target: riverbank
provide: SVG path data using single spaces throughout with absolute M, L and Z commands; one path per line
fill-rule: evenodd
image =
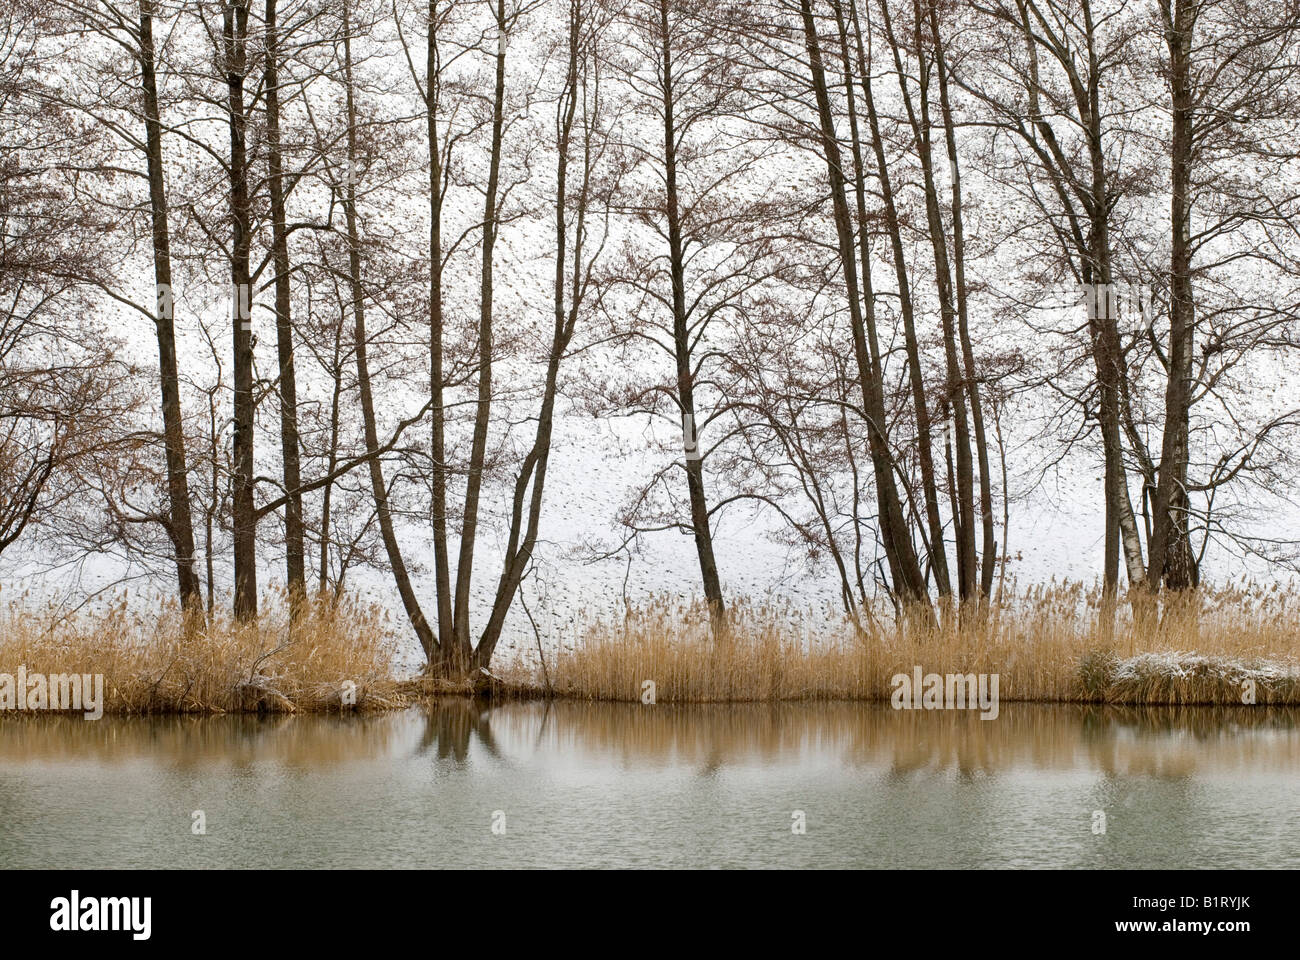
M 103 712 L 118 714 L 186 714 L 323 712 L 345 710 L 383 710 L 407 706 L 411 701 L 399 692 L 393 664 L 397 647 L 392 628 L 379 611 L 344 602 L 317 600 L 305 604 L 290 629 L 289 608 L 283 598 L 271 597 L 256 623 L 242 625 L 219 613 L 204 624 L 188 623 L 175 606 L 168 605 L 145 617 L 124 601 L 102 613 L 65 617 L 12 605 L 0 613 L 0 675 L 23 671 L 26 677 L 103 677 Z M 23 711 L 25 705 L 4 704 L 4 689 L 0 685 L 0 717 Z M 49 709 L 56 683 L 47 682 L 46 705 L 34 709 Z
M 1234 588 L 1203 592 L 1136 624 L 1127 604 L 1105 631 L 1100 595 L 1075 584 L 1040 589 L 986 611 L 928 626 L 912 620 L 904 630 L 881 610 L 859 629 L 832 615 L 821 621 L 792 611 L 738 603 L 730 611 L 732 640 L 718 644 L 709 635 L 706 615 L 695 606 L 659 603 L 616 623 L 594 623 L 546 664 L 501 671 L 509 689 L 541 690 L 560 698 L 670 702 L 817 700 L 890 700 L 898 689 L 897 676 L 997 675 L 1000 700 L 1049 703 L 1180 704 L 1300 704 L 1300 598 L 1274 588 Z
M 986 611 L 927 625 L 913 618 L 904 628 L 880 610 L 858 628 L 839 617 L 743 603 L 731 607 L 731 635 L 721 644 L 709 635 L 707 618 L 697 605 L 659 601 L 614 622 L 597 619 L 552 642 L 547 654 L 500 664 L 467 680 L 398 676 L 396 627 L 374 610 L 323 601 L 308 603 L 290 631 L 286 604 L 270 603 L 256 624 L 238 625 L 222 617 L 188 631 L 177 610 L 167 609 L 146 620 L 122 605 L 92 619 L 42 617 L 11 606 L 0 619 L 0 675 L 103 676 L 103 711 L 114 714 L 352 712 L 396 709 L 439 698 L 472 697 L 682 703 L 834 700 L 889 701 L 899 689 L 896 676 L 996 676 L 996 696 L 1003 702 L 1222 705 L 1300 705 L 1300 599 L 1278 589 L 1244 588 L 1208 591 L 1139 625 L 1125 609 L 1107 632 L 1095 593 L 1068 585 L 1039 590 Z M 30 705 L 16 706 L 0 678 L 0 718 Z M 52 693 L 35 709 L 50 709 Z

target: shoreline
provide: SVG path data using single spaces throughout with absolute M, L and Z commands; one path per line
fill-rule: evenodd
M 345 704 L 339 696 L 298 701 L 276 689 L 273 683 L 242 684 L 243 691 L 232 695 L 241 705 L 230 707 L 199 705 L 183 707 L 172 704 L 131 705 L 113 701 L 111 689 L 102 706 L 103 716 L 123 717 L 293 715 L 365 715 L 410 709 L 452 700 L 496 704 L 531 701 L 682 706 L 761 704 L 883 704 L 896 699 L 892 691 L 854 695 L 812 690 L 766 695 L 745 694 L 692 698 L 666 697 L 647 704 L 634 689 L 625 696 L 581 693 L 550 688 L 543 684 L 498 677 L 473 682 L 418 676 L 383 684 L 378 690 L 359 687 L 355 704 Z M 1082 688 L 1087 681 L 1080 670 L 1080 691 L 1068 696 L 1017 695 L 1012 689 L 998 696 L 999 703 L 1132 707 L 1300 707 L 1300 676 L 1292 666 L 1272 661 L 1263 667 L 1226 670 L 1213 658 L 1187 654 L 1181 662 L 1192 661 L 1200 671 L 1139 672 L 1132 669 L 1131 661 L 1153 658 L 1149 653 L 1118 661 L 1117 676 L 1106 689 L 1090 691 Z M 0 706 L 0 723 L 9 718 L 46 716 L 67 717 L 82 714 L 82 709 L 20 708 Z M 915 704 L 895 709 L 923 712 L 958 709 L 979 713 L 974 701 L 968 707 L 921 706 L 919 694 Z M 1254 700 L 1246 703 L 1240 696 L 1242 679 L 1255 679 Z M 1158 683 L 1154 689 L 1143 689 L 1142 683 Z
M 675 703 L 886 702 L 896 697 L 918 709 L 975 702 L 1080 703 L 1128 705 L 1300 705 L 1300 598 L 1286 592 L 1231 589 L 1198 594 L 1187 603 L 1166 606 L 1159 618 L 1099 616 L 1094 593 L 1063 586 L 1006 602 L 976 616 L 922 626 L 876 619 L 870 629 L 773 605 L 734 605 L 728 635 L 716 640 L 698 603 L 653 603 L 615 621 L 581 620 L 530 649 L 503 650 L 489 668 L 454 681 L 403 663 L 403 639 L 380 611 L 347 603 L 315 602 L 293 615 L 282 605 L 247 623 L 219 616 L 198 625 L 170 607 L 143 616 L 120 606 L 106 614 L 54 621 L 16 605 L 0 612 L 0 721 L 25 707 L 77 707 L 79 685 L 95 708 L 114 715 L 314 713 L 371 712 L 398 709 L 435 699 Z

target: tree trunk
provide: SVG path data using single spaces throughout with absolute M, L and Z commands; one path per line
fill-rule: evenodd
M 1100 110 L 1098 70 L 1093 51 L 1089 71 L 1088 100 L 1079 106 L 1088 123 L 1089 154 L 1091 167 L 1089 268 L 1094 291 L 1091 298 L 1093 353 L 1098 378 L 1099 412 L 1105 467 L 1105 491 L 1107 511 L 1105 589 L 1113 597 L 1117 591 L 1119 556 L 1121 548 L 1131 589 L 1143 585 L 1146 579 L 1139 533 L 1129 495 L 1122 439 L 1121 416 L 1121 393 L 1127 371 L 1114 303 L 1109 228 L 1110 210 Z
M 556 260 L 553 291 L 554 325 L 541 406 L 534 441 L 516 480 L 505 560 L 490 616 L 473 655 L 476 667 L 488 668 L 506 617 L 525 575 L 537 540 L 552 433 L 560 363 L 573 335 L 584 285 L 581 278 L 583 244 L 591 169 L 584 169 L 576 220 L 573 256 L 574 267 L 572 291 L 566 298 L 567 267 L 569 254 L 567 217 L 569 156 L 579 96 L 579 68 L 583 14 L 582 0 L 571 0 L 569 24 L 568 67 L 560 114 L 562 118 L 557 146 L 555 218 Z M 524 495 L 529 494 L 526 510 Z
M 841 267 L 844 278 L 863 405 L 869 419 L 868 438 L 875 479 L 879 520 L 894 592 L 905 606 L 929 606 L 924 577 L 910 537 L 894 477 L 894 463 L 888 447 L 878 348 L 869 347 L 858 276 L 854 232 L 845 194 L 844 169 L 834 125 L 820 45 L 809 0 L 800 0 L 806 48 L 809 55 L 810 81 L 818 111 L 820 139 L 830 187 Z M 869 298 L 867 308 L 874 332 L 874 305 Z M 855 11 L 851 11 L 859 41 L 859 61 L 863 59 Z M 865 201 L 859 195 L 860 215 L 865 215 L 861 207 Z
M 456 577 L 452 646 L 447 654 L 450 670 L 459 673 L 468 669 L 472 656 L 469 611 L 474 551 L 477 536 L 479 503 L 486 460 L 486 448 L 492 401 L 494 334 L 494 250 L 498 229 L 498 196 L 502 146 L 507 38 L 507 20 L 504 0 L 496 0 L 495 13 L 498 34 L 492 114 L 492 130 L 488 179 L 485 192 L 481 258 L 477 401 L 466 490 Z
M 961 178 L 954 123 L 949 94 L 947 61 L 939 23 L 936 0 L 927 0 L 934 45 L 940 100 L 950 172 L 952 204 L 953 257 L 955 271 L 957 316 L 965 375 L 966 392 L 969 403 L 979 469 L 981 526 L 982 530 L 981 566 L 979 586 L 981 596 L 987 599 L 991 594 L 997 554 L 993 509 L 991 466 L 979 380 L 969 328 L 967 289 L 965 275 L 965 248 Z
M 431 421 L 431 515 L 434 544 L 436 595 L 439 643 L 446 647 L 453 645 L 454 628 L 447 530 L 447 477 L 444 398 L 444 350 L 442 215 L 444 173 L 438 128 L 440 88 L 437 27 L 438 21 L 437 0 L 430 0 L 428 7 L 428 27 L 426 47 L 426 125 L 429 154 L 430 227 L 429 248 L 430 285 L 429 294 Z
M 1185 590 L 1197 584 L 1196 559 L 1189 542 L 1187 485 L 1193 350 L 1195 337 L 1195 307 L 1191 273 L 1192 267 L 1190 174 L 1191 176 L 1193 88 L 1190 74 L 1195 10 L 1193 0 L 1167 0 L 1162 5 L 1166 20 L 1166 38 L 1169 54 L 1172 108 L 1171 189 L 1170 333 L 1162 451 L 1154 501 L 1150 552 L 1149 587 L 1158 591 L 1161 581 L 1171 590 Z
M 665 179 L 666 183 L 665 206 L 668 228 L 670 271 L 672 291 L 673 330 L 678 399 L 683 420 L 686 451 L 685 463 L 693 533 L 714 640 L 726 637 L 726 613 L 715 556 L 703 474 L 699 426 L 694 399 L 694 380 L 685 293 L 685 270 L 677 180 L 677 158 L 672 46 L 668 15 L 670 0 L 659 0 L 661 48 Z
M 335 328 L 331 374 L 332 383 L 326 477 L 333 476 L 338 465 L 342 389 L 343 381 L 342 339 L 343 335 L 342 314 L 340 310 L 339 325 Z M 332 504 L 334 481 L 330 480 L 323 485 L 320 526 L 320 543 L 318 591 L 324 593 L 329 586 L 329 555 L 331 539 Z
M 266 40 L 266 101 L 269 197 L 272 220 L 272 249 L 275 274 L 275 306 L 277 339 L 283 484 L 288 498 L 285 509 L 286 574 L 292 612 L 296 614 L 305 595 L 305 554 L 295 367 L 291 314 L 290 267 L 285 208 L 279 89 L 279 53 L 276 14 L 277 0 L 266 0 L 265 14 Z
M 168 534 L 174 549 L 179 592 L 183 608 L 188 612 L 202 612 L 201 586 L 195 570 L 195 542 L 189 492 L 173 313 L 174 301 L 171 285 L 171 256 L 161 138 L 161 125 L 156 80 L 156 54 L 153 36 L 154 0 L 142 0 L 140 23 L 140 57 L 146 125 L 146 143 L 157 301 L 156 325 L 169 505 Z
M 233 233 L 231 253 L 234 395 L 233 480 L 234 614 L 241 621 L 253 619 L 257 613 L 256 522 L 253 473 L 254 438 L 253 357 L 251 325 L 251 286 L 250 271 L 251 219 L 246 140 L 247 119 L 244 93 L 247 64 L 247 33 L 249 9 L 247 0 L 232 0 L 223 10 L 224 63 L 227 81 L 231 152 L 229 170 Z
M 929 538 L 930 562 L 940 598 L 951 595 L 951 580 L 945 548 L 942 518 L 940 513 L 933 455 L 932 423 L 926 397 L 915 324 L 912 298 L 899 216 L 869 75 L 863 72 L 859 79 L 867 107 L 887 228 L 891 240 L 900 307 L 904 328 L 905 350 L 917 429 L 917 444 Z M 857 31 L 861 42 L 861 27 Z
M 945 449 L 952 448 L 955 465 L 955 487 L 952 492 L 958 574 L 958 595 L 961 602 L 974 598 L 977 592 L 977 577 L 974 529 L 973 474 L 969 430 L 957 344 L 956 319 L 951 266 L 935 177 L 929 106 L 929 70 L 921 37 L 921 13 L 919 1 L 914 0 L 915 26 L 914 37 L 918 79 L 919 121 L 908 89 L 901 48 L 894 35 L 886 5 L 881 4 L 885 27 L 893 55 L 902 99 L 917 145 L 917 154 L 921 165 L 928 229 L 934 261 L 945 357 L 946 387 L 945 407 L 951 412 L 953 430 L 945 429 Z
M 351 26 L 349 4 L 344 2 L 343 43 L 347 133 L 347 155 L 349 175 L 345 187 L 345 216 L 349 250 L 349 277 L 353 311 L 356 364 L 370 479 L 382 538 L 400 598 L 428 662 L 433 664 L 438 658 L 438 644 L 423 614 L 409 577 L 396 536 L 382 468 L 367 355 L 368 351 L 360 257 L 359 232 L 356 213 L 357 119 L 352 70 L 350 35 Z
M 853 88 L 853 74 L 848 47 L 848 30 L 839 0 L 834 0 L 834 8 L 839 24 L 842 57 L 845 67 L 845 92 L 850 124 L 852 154 L 854 163 L 856 211 L 859 225 L 858 249 L 861 261 L 864 339 L 871 368 L 863 368 L 856 330 L 854 334 L 860 381 L 871 420 L 868 436 L 877 492 L 879 522 L 896 594 L 909 604 L 928 604 L 925 577 L 915 552 L 895 480 L 896 465 L 890 449 L 886 425 L 883 361 L 878 341 L 875 297 L 872 278 L 866 197 L 866 173 Z M 849 0 L 849 13 L 855 46 L 857 73 L 864 94 L 870 99 L 868 61 L 855 0 Z M 838 159 L 837 149 L 831 153 Z

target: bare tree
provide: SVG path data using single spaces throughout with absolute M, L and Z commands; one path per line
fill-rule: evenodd
M 113 276 L 107 271 L 83 278 L 97 285 L 115 301 L 153 319 L 157 341 L 168 511 L 158 519 L 170 542 L 181 602 L 190 611 L 201 609 L 200 581 L 195 569 L 195 549 L 174 320 L 175 299 L 163 139 L 164 128 L 158 81 L 160 54 L 154 35 L 157 6 L 155 0 L 140 0 L 137 18 L 133 20 L 115 4 L 106 2 L 69 2 L 58 0 L 49 32 L 70 38 L 103 38 L 113 50 L 126 51 L 134 68 L 127 81 L 138 90 L 138 100 L 109 99 L 98 84 L 88 87 L 84 99 L 50 91 L 48 97 L 60 110 L 75 111 L 91 119 L 109 142 L 133 154 L 143 163 L 154 272 L 154 295 L 144 304 L 131 294 L 129 279 Z M 86 193 L 87 202 L 99 201 L 98 194 Z M 66 261 L 70 273 L 76 260 Z
M 1282 235 L 1292 230 L 1300 196 L 1280 172 L 1296 162 L 1294 100 L 1300 75 L 1300 8 L 1293 1 L 1256 6 L 1215 0 L 1159 0 L 1158 19 L 1169 55 L 1161 70 L 1167 88 L 1169 116 L 1169 192 L 1168 339 L 1163 349 L 1152 333 L 1165 389 L 1160 451 L 1149 535 L 1150 587 L 1185 590 L 1199 583 L 1197 553 L 1191 541 L 1194 491 L 1203 495 L 1246 472 L 1272 434 L 1292 427 L 1296 411 L 1288 410 L 1255 426 L 1208 477 L 1189 478 L 1192 450 L 1191 415 L 1196 402 L 1214 394 L 1226 371 L 1251 355 L 1292 346 L 1285 331 L 1295 320 L 1295 257 L 1286 253 Z M 1248 263 L 1269 272 L 1273 288 L 1271 301 L 1245 303 L 1220 281 L 1227 267 L 1240 277 L 1249 271 Z M 1267 164 L 1273 176 L 1242 176 L 1241 167 L 1252 162 Z
M 1116 207 L 1125 190 L 1124 171 L 1117 170 L 1116 117 L 1124 115 L 1123 92 L 1115 78 L 1125 70 L 1132 57 L 1132 39 L 1137 29 L 1124 2 L 1099 4 L 1091 0 L 997 0 L 973 5 L 990 27 L 1004 30 L 989 46 L 994 81 L 968 72 L 953 79 L 990 108 L 998 130 L 1009 134 L 1024 151 L 1017 169 L 1059 250 L 1067 272 L 1089 295 L 1088 339 L 1095 375 L 1096 406 L 1083 402 L 1099 424 L 1105 468 L 1105 538 L 1104 585 L 1112 598 L 1118 589 L 1121 547 L 1130 585 L 1143 584 L 1146 576 L 1141 541 L 1128 489 L 1124 442 L 1123 394 L 1129 379 L 1118 319 L 1109 292 L 1116 281 L 1112 235 Z
M 835 131 L 835 117 L 824 63 L 823 42 L 811 0 L 800 0 L 799 9 L 803 40 L 806 48 L 808 76 L 818 115 L 820 145 L 826 165 L 859 377 L 868 424 L 880 526 L 894 591 L 908 607 L 928 604 L 928 592 L 895 481 L 896 466 L 887 432 L 883 386 L 883 366 L 875 330 L 874 298 L 870 286 L 870 265 L 866 245 L 865 176 L 855 111 L 848 121 L 855 163 L 846 168 Z M 936 503 L 932 503 L 934 489 L 932 468 L 925 466 L 929 461 L 928 421 L 923 388 L 919 389 L 919 360 L 912 355 L 917 340 L 913 330 L 907 336 L 913 398 L 917 403 L 918 433 L 931 534 L 929 548 L 937 571 L 942 541 Z M 869 78 L 862 72 L 858 75 L 868 107 L 883 196 L 890 194 Z M 910 324 L 911 308 L 901 251 L 896 249 L 895 256 L 904 324 Z M 853 62 L 847 54 L 848 31 L 840 19 L 836 29 L 846 79 L 850 76 Z M 846 195 L 845 169 L 852 169 L 859 230 L 855 230 Z M 858 43 L 856 66 L 862 71 L 866 64 L 860 27 L 852 31 Z M 891 238 L 901 241 L 896 225 L 897 214 L 885 199 Z M 859 256 L 865 285 L 859 283 Z

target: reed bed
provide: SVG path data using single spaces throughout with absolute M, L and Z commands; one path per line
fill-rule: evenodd
M 1133 704 L 1300 705 L 1300 594 L 1279 586 L 1235 586 L 1210 590 L 1135 618 L 1132 604 L 1120 603 L 1117 615 L 1104 617 L 1101 593 L 1078 584 L 1052 584 L 959 617 L 947 610 L 935 621 L 886 609 L 870 610 L 857 627 L 836 613 L 744 601 L 732 604 L 726 638 L 711 637 L 706 610 L 695 603 L 660 597 L 616 620 L 578 617 L 567 635 L 540 638 L 544 656 L 493 663 L 494 678 L 397 677 L 396 658 L 401 630 L 376 609 L 322 599 L 307 602 L 291 627 L 287 599 L 269 597 L 257 622 L 241 625 L 219 614 L 205 624 L 188 622 L 173 604 L 144 615 L 125 598 L 105 611 L 71 618 L 35 613 L 20 601 L 0 609 L 0 673 L 103 674 L 105 712 L 121 714 L 198 713 L 279 713 L 390 709 L 421 701 L 483 694 L 584 700 L 670 703 L 890 700 L 896 674 L 997 674 L 1000 701 Z M 350 681 L 355 704 L 343 693 Z
M 164 604 L 147 614 L 136 612 L 126 596 L 106 610 L 69 618 L 52 611 L 35 612 L 19 601 L 0 610 L 0 673 L 15 674 L 21 665 L 27 673 L 103 675 L 103 711 L 120 714 L 193 713 L 280 713 L 383 709 L 407 704 L 394 678 L 395 644 L 380 612 L 344 601 L 336 604 L 325 598 L 307 601 L 291 625 L 287 597 L 271 595 L 257 621 L 243 625 L 218 613 L 207 623 L 188 621 L 175 604 Z
M 540 664 L 518 665 L 502 671 L 509 687 L 546 691 L 558 698 L 642 701 L 650 691 L 656 702 L 697 702 L 807 700 L 888 700 L 893 692 L 892 678 L 920 667 L 925 674 L 998 674 L 1000 700 L 1145 704 L 1300 704 L 1300 596 L 1280 587 L 1238 586 L 1206 591 L 1135 618 L 1131 604 L 1123 603 L 1114 617 L 1104 617 L 1100 591 L 1067 583 L 1042 587 L 989 609 L 942 615 L 934 624 L 920 616 L 875 609 L 858 629 L 839 616 L 743 602 L 731 607 L 729 635 L 721 641 L 710 636 L 707 613 L 700 605 L 662 600 L 630 612 L 620 621 L 598 620 L 588 625 L 542 669 Z

